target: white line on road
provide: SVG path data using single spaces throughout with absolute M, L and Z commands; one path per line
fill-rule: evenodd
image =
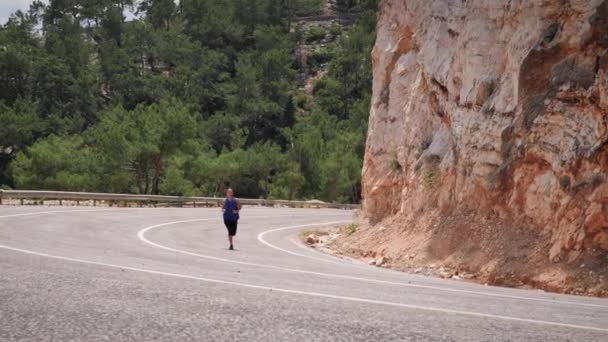
M 323 276 L 333 276 L 333 275 L 309 271 L 270 265 L 228 259 L 197 253 L 187 251 L 170 247 L 151 241 L 145 237 L 146 233 L 153 229 L 176 224 L 183 223 L 218 220 L 214 218 L 207 218 L 205 219 L 197 219 L 165 223 L 147 227 L 140 230 L 137 234 L 138 238 L 143 242 L 158 248 L 178 253 L 202 258 L 224 262 L 243 265 L 259 267 L 291 272 L 311 274 Z M 338 221 L 336 222 L 331 222 L 316 224 L 309 224 L 294 226 L 289 227 L 291 228 L 299 228 L 324 225 L 330 225 L 344 221 Z M 248 218 L 271 218 L 267 216 L 251 216 Z M 272 218 L 277 218 L 277 216 L 273 216 Z
M 89 212 L 97 212 L 115 210 L 115 209 L 86 209 L 82 210 L 56 210 L 50 211 L 30 212 L 26 213 L 12 214 L 0 216 L 0 219 L 3 218 L 17 217 L 26 216 L 32 216 L 48 214 L 65 213 Z
M 140 240 L 152 246 L 173 252 L 228 263 L 258 267 L 296 273 L 307 274 L 325 277 L 344 279 L 389 285 L 401 286 L 426 289 L 486 296 L 510 299 L 544 302 L 554 304 L 606 308 L 608 307 L 604 305 L 557 300 L 492 293 L 481 291 L 466 290 L 436 286 L 415 284 L 352 276 L 311 271 L 242 261 L 239 261 L 192 252 L 170 247 L 151 241 L 145 237 L 146 233 L 154 229 L 158 228 L 183 223 L 217 220 L 208 218 L 206 219 L 199 219 L 169 222 L 146 227 L 138 231 L 137 235 Z M 314 224 L 309 224 L 284 227 L 268 230 L 263 232 L 258 235 L 258 240 L 268 246 L 287 253 L 299 256 L 310 257 L 302 254 L 289 251 L 273 245 L 263 239 L 266 234 L 278 231 L 315 226 L 328 226 L 334 224 L 345 222 L 346 221 L 336 221 Z M 268 216 L 254 216 L 253 218 L 271 218 Z M 344 263 L 335 262 L 343 265 Z
M 112 268 L 131 271 L 193 280 L 255 289 L 310 296 L 372 304 L 382 305 L 449 314 L 456 314 L 482 318 L 497 319 L 518 322 L 586 330 L 608 333 L 608 329 L 595 327 L 522 318 L 479 313 L 473 312 L 430 307 L 377 300 L 312 292 L 269 287 L 245 283 L 228 281 L 217 279 L 200 277 L 182 274 L 151 270 L 113 264 L 60 256 L 7 246 L 0 244 L 0 248 L 13 251 L 54 259 Z
M 217 220 L 214 218 L 207 218 L 205 219 L 197 219 L 169 222 L 147 227 L 138 232 L 138 237 L 144 242 L 159 248 L 179 253 L 225 262 L 265 268 L 275 269 L 283 271 L 301 273 L 334 278 L 338 278 L 385 284 L 428 289 L 451 292 L 457 292 L 496 297 L 524 300 L 540 301 L 555 304 L 559 304 L 585 306 L 605 308 L 606 306 L 593 304 L 525 297 L 490 293 L 425 285 L 387 281 L 343 275 L 332 274 L 288 268 L 264 264 L 260 264 L 230 260 L 211 256 L 194 253 L 172 248 L 155 243 L 145 238 L 144 233 L 155 228 L 182 223 Z M 277 228 L 263 232 L 258 235 L 258 240 L 268 246 L 283 252 L 300 256 L 315 258 L 309 256 L 289 251 L 273 245 L 263 239 L 265 235 L 273 232 L 310 226 L 329 225 L 344 222 L 343 221 L 310 224 Z M 24 250 L 8 246 L 0 246 L 2 248 L 61 259 L 99 264 L 104 264 L 89 261 L 58 256 L 52 256 L 47 254 Z M 26 213 L 25 215 L 30 215 L 67 212 L 82 212 L 103 211 L 116 210 L 114 209 L 98 209 L 96 210 L 64 210 L 45 212 Z M 382 301 L 377 301 L 369 299 L 357 298 L 361 301 L 382 303 Z M 527 319 L 503 316 L 507 319 L 524 321 Z M 243 286 L 265 288 L 257 285 L 247 284 L 242 284 Z M 398 305 L 415 308 L 416 305 L 400 304 Z M 436 308 L 429 308 L 433 310 L 443 310 L 447 312 L 452 310 Z M 250 218 L 267 218 L 270 216 L 253 216 Z M 548 324 L 563 325 L 562 323 L 552 322 Z M 12 217 L 15 215 L 5 215 L 0 218 L 8 217 Z M 294 290 L 284 290 L 296 293 L 300 291 Z M 333 295 L 320 294 L 314 294 L 331 297 Z M 487 315 L 479 313 L 471 313 L 477 315 Z M 284 217 L 295 217 L 292 215 L 287 215 Z M 22 216 L 25 214 L 16 214 L 16 216 Z M 461 311 L 465 314 L 471 312 Z M 149 270 L 141 270 L 149 273 Z M 180 275 L 186 277 L 191 277 L 186 275 Z
M 307 225 L 303 226 L 295 226 L 283 227 L 269 230 L 259 233 L 257 237 L 257 240 L 267 246 L 285 253 L 297 256 L 316 260 L 320 260 L 326 262 L 330 260 L 320 258 L 291 251 L 282 248 L 267 242 L 264 238 L 265 235 L 274 232 L 292 229 L 304 227 Z M 340 224 L 345 223 L 352 222 L 352 220 L 348 221 L 341 221 L 329 222 L 324 225 L 328 225 L 327 226 L 335 224 Z M 313 226 L 318 226 L 317 224 Z

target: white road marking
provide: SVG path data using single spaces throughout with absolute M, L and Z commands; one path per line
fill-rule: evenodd
M 169 247 L 149 240 L 144 236 L 148 231 L 165 226 L 183 223 L 218 220 L 214 218 L 207 218 L 205 219 L 199 219 L 180 221 L 165 223 L 147 227 L 140 230 L 137 234 L 138 238 L 143 242 L 158 248 L 177 253 L 213 260 L 230 263 L 278 270 L 291 272 L 311 274 L 324 276 L 327 274 L 303 270 L 294 269 L 277 266 L 240 261 L 228 259 L 197 253 L 187 251 Z M 331 222 L 329 223 L 309 224 L 294 226 L 290 228 L 299 228 L 331 224 Z M 267 216 L 251 216 L 248 218 L 271 218 Z M 276 216 L 271 217 L 276 219 Z
M 343 262 L 338 262 L 334 260 L 325 259 L 317 257 L 299 253 L 287 250 L 272 244 L 264 240 L 264 236 L 269 233 L 291 229 L 306 227 L 307 225 L 297 226 L 283 227 L 269 230 L 259 233 L 257 237 L 258 241 L 269 247 L 282 252 L 296 256 L 307 258 L 320 261 L 327 262 L 335 263 L 344 264 Z M 340 221 L 328 222 L 324 224 L 308 225 L 311 226 L 315 226 L 324 225 L 328 226 L 332 225 L 352 222 L 352 220 L 344 220 Z
M 414 305 L 362 298 L 327 294 L 321 293 L 271 287 L 239 282 L 227 281 L 219 279 L 201 277 L 169 272 L 150 270 L 127 266 L 106 263 L 68 257 L 49 254 L 2 245 L 0 245 L 0 248 L 32 255 L 54 259 L 112 268 L 137 272 L 167 276 L 198 281 L 256 289 L 269 291 L 318 297 L 355 302 L 382 305 L 449 314 L 455 314 L 475 317 L 495 319 L 535 324 L 594 331 L 608 333 L 608 329 L 595 327 L 539 320 L 529 319 L 472 312 Z
M 472 312 L 420 306 L 407 304 L 387 302 L 369 299 L 294 290 L 275 288 L 243 283 L 229 282 L 217 279 L 195 277 L 187 275 L 140 269 L 73 258 L 58 256 L 1 245 L 0 248 L 36 255 L 57 259 L 132 270 L 137 271 L 219 283 L 237 285 L 251 288 L 266 289 L 289 293 L 293 293 L 362 302 L 389 305 L 417 309 L 460 314 L 542 324 L 555 325 L 559 326 L 595 330 L 607 333 L 608 329 L 529 319 Z M 189 252 L 161 245 L 148 240 L 144 236 L 145 232 L 155 228 L 182 223 L 218 220 L 215 218 L 205 218 L 170 222 L 147 227 L 138 232 L 138 238 L 144 242 L 159 248 L 179 253 L 225 262 L 274 269 L 291 272 L 302 273 L 334 278 L 339 278 L 369 282 L 453 292 L 465 293 L 514 299 L 538 301 L 559 304 L 598 307 L 603 308 L 607 307 L 601 305 L 553 300 L 497 294 L 424 285 L 410 284 L 342 275 L 330 274 L 276 266 L 237 261 Z M 273 245 L 264 240 L 263 236 L 272 232 L 305 227 L 341 223 L 347 221 L 338 221 L 285 227 L 273 229 L 258 234 L 258 240 L 268 246 L 281 251 L 299 256 L 310 257 L 292 252 Z M 64 210 L 45 212 L 25 213 L 29 215 L 68 212 L 84 212 L 117 210 L 115 209 L 99 209 L 97 210 Z M 253 218 L 265 218 L 270 216 L 254 216 Z M 6 215 L 1 217 L 14 217 L 14 215 Z M 143 209 L 141 208 L 125 208 L 129 209 Z M 284 217 L 293 217 L 293 215 L 287 215 Z M 24 214 L 15 214 L 20 217 Z
M 95 212 L 115 210 L 115 209 L 85 209 L 81 210 L 59 210 L 49 211 L 31 212 L 15 214 L 12 214 L 0 216 L 0 219 L 3 218 L 17 217 L 26 216 L 32 216 L 48 214 L 63 213 L 85 212 Z
M 155 247 L 177 253 L 228 263 L 272 269 L 289 272 L 314 275 L 323 277 L 344 279 L 382 284 L 443 291 L 450 292 L 461 293 L 519 300 L 544 302 L 554 304 L 570 305 L 605 308 L 608 308 L 608 306 L 596 304 L 547 299 L 530 297 L 491 293 L 480 291 L 466 290 L 437 286 L 406 283 L 345 275 L 326 273 L 276 266 L 272 265 L 233 260 L 192 252 L 170 247 L 151 241 L 145 237 L 145 234 L 151 230 L 163 227 L 183 223 L 217 220 L 213 218 L 207 218 L 205 219 L 198 219 L 169 222 L 146 227 L 138 231 L 137 235 L 140 240 Z M 308 256 L 289 251 L 273 245 L 263 239 L 264 235 L 277 231 L 316 226 L 326 226 L 346 221 L 335 221 L 323 223 L 298 225 L 268 230 L 263 232 L 258 235 L 258 240 L 267 245 L 280 251 L 299 256 Z M 267 216 L 253 216 L 252 218 L 271 218 Z M 335 262 L 344 265 L 344 262 Z

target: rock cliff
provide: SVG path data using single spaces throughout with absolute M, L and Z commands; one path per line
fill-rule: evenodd
M 452 266 L 475 269 L 496 282 L 512 277 L 539 284 L 545 279 L 554 286 L 566 286 L 581 274 L 570 270 L 587 268 L 592 276 L 584 281 L 590 286 L 606 286 L 605 274 L 608 269 L 608 53 L 608 0 L 384 0 L 380 2 L 376 44 L 372 52 L 374 76 L 372 105 L 363 174 L 363 218 L 366 229 L 360 229 L 351 240 L 354 249 L 377 249 L 396 260 L 415 249 L 422 261 L 440 260 Z

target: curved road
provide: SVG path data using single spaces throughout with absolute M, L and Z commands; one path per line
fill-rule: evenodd
M 162 340 L 233 341 L 238 340 L 289 341 L 602 341 L 608 341 L 608 300 L 551 294 L 543 292 L 492 287 L 395 272 L 348 260 L 337 259 L 303 247 L 294 240 L 298 231 L 311 226 L 352 220 L 353 212 L 339 210 L 244 208 L 234 251 L 227 250 L 226 235 L 218 209 L 176 209 L 0 207 L 0 341 L 26 340 L 37 341 L 139 341 Z

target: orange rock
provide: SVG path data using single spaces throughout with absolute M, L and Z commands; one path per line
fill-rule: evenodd
M 381 2 L 373 58 L 373 95 L 362 175 L 363 217 L 373 226 L 387 226 L 382 236 L 394 231 L 410 232 L 428 227 L 431 232 L 422 244 L 434 245 L 433 234 L 448 226 L 463 233 L 451 235 L 444 248 L 434 248 L 435 255 L 448 255 L 459 247 L 459 240 L 474 237 L 480 239 L 493 234 L 508 241 L 528 232 L 531 240 L 522 253 L 557 261 L 577 259 L 585 255 L 586 247 L 605 247 L 608 222 L 608 132 L 606 124 L 608 101 L 608 49 L 601 37 L 608 35 L 608 1 L 588 1 L 568 2 L 536 0 L 513 2 L 508 6 L 495 6 L 493 2 L 480 2 L 474 6 L 459 6 L 450 1 L 434 1 L 431 7 L 426 0 L 386 0 Z M 458 223 L 429 224 L 437 215 L 449 216 L 469 212 L 461 229 Z M 496 231 L 483 222 L 489 217 L 514 228 Z M 370 233 L 356 238 L 376 242 L 377 237 Z M 378 242 L 373 248 L 380 250 L 395 241 Z M 485 251 L 486 259 L 501 250 Z

